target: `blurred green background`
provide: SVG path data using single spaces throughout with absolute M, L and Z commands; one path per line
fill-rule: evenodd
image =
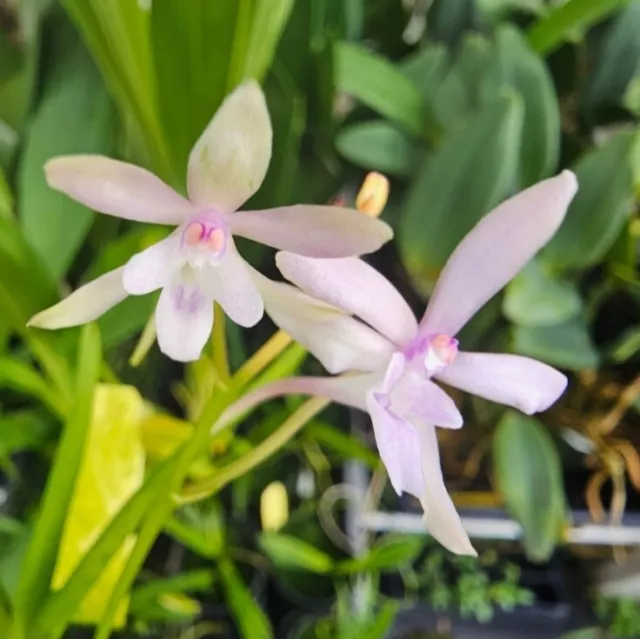
M 274 126 L 273 159 L 266 181 L 248 206 L 263 207 L 303 202 L 352 201 L 367 171 L 380 171 L 391 179 L 391 196 L 383 217 L 395 228 L 395 241 L 370 258 L 420 312 L 448 255 L 476 221 L 506 197 L 567 167 L 576 172 L 581 188 L 558 234 L 520 275 L 467 326 L 461 338 L 466 349 L 499 350 L 533 356 L 569 373 L 570 386 L 559 404 L 536 420 L 475 398 L 462 398 L 466 428 L 442 434 L 444 474 L 461 510 L 505 512 L 523 527 L 523 542 L 480 542 L 481 559 L 453 558 L 422 535 L 368 535 L 365 550 L 357 557 L 344 531 L 344 506 L 353 500 L 342 464 L 356 460 L 371 471 L 370 499 L 387 511 L 415 511 L 415 504 L 399 502 L 383 479 L 368 428 L 353 436 L 349 411 L 332 406 L 262 465 L 199 504 L 181 507 L 165 527 L 120 614 L 121 637 L 343 639 L 465 636 L 449 620 L 467 618 L 490 624 L 497 609 L 542 619 L 554 605 L 570 611 L 544 638 L 584 624 L 575 639 L 640 636 L 640 608 L 629 590 L 605 596 L 598 574 L 612 560 L 633 562 L 634 552 L 607 542 L 582 546 L 565 543 L 576 513 L 619 526 L 640 527 L 640 380 L 640 298 L 638 197 L 640 192 L 640 0 L 0 0 L 0 462 L 3 486 L 0 525 L 0 635 L 13 639 L 60 637 L 72 619 L 90 625 L 69 628 L 64 637 L 91 637 L 128 554 L 125 545 L 101 558 L 118 563 L 91 598 L 79 603 L 91 582 L 78 578 L 75 592 L 50 604 L 49 582 L 59 589 L 100 525 L 187 435 L 213 385 L 210 357 L 184 368 L 151 351 L 139 368 L 127 362 L 154 306 L 154 297 L 131 297 L 97 321 L 103 350 L 90 334 L 71 329 L 54 335 L 25 329 L 27 319 L 79 285 L 123 263 L 167 231 L 96 214 L 46 186 L 42 164 L 54 155 L 97 152 L 145 166 L 183 191 L 188 151 L 227 93 L 246 77 L 262 81 Z M 270 404 L 218 442 L 190 471 L 199 478 L 253 450 L 301 403 L 296 397 Z M 274 331 L 266 320 L 250 332 L 227 325 L 230 361 L 234 370 Z M 43 491 L 55 454 L 89 468 L 75 487 L 72 475 Z M 421 604 L 436 614 L 417 635 L 395 625 L 399 615 Z M 267 274 L 276 278 L 272 251 L 245 242 L 240 251 Z M 322 369 L 294 348 L 272 376 Z M 90 444 L 61 442 L 77 424 L 92 423 Z M 18 635 L 13 618 L 44 618 L 30 634 Z M 101 423 L 86 401 L 98 384 L 105 414 Z M 506 636 L 525 636 L 521 620 Z

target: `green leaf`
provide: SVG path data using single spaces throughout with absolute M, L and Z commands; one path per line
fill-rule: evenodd
M 640 352 L 640 326 L 633 326 L 623 332 L 621 336 L 616 340 L 615 344 L 611 347 L 610 356 L 613 361 L 620 363 L 625 362 Z
M 510 12 L 519 11 L 534 14 L 538 14 L 542 13 L 545 7 L 545 0 L 476 0 L 479 10 L 485 15 L 493 20 L 498 20 L 507 16 Z
M 346 127 L 341 130 L 336 139 L 336 146 L 338 150 L 346 159 L 359 166 L 369 169 L 374 169 L 390 175 L 407 176 L 411 174 L 415 168 L 416 152 L 411 140 L 403 133 L 385 121 L 371 121 Z
M 278 568 L 291 570 L 306 571 L 321 574 L 329 574 L 334 568 L 334 561 L 329 555 L 309 544 L 292 536 L 271 532 L 266 532 L 261 534 L 259 541 L 261 547 L 270 559 Z
M 567 40 L 573 40 L 576 36 L 580 36 L 591 26 L 603 20 L 611 13 L 625 4 L 629 0 L 568 0 L 567 2 L 556 5 L 548 14 L 541 18 L 530 28 L 528 37 L 531 44 L 540 54 L 548 54 L 552 52 Z
M 0 459 L 6 459 L 11 455 L 22 450 L 37 450 L 48 440 L 52 433 L 52 425 L 41 412 L 33 410 L 22 410 L 0 416 Z M 0 532 L 5 532 L 1 523 Z
M 395 534 L 387 534 L 380 538 L 366 555 L 352 559 L 344 560 L 338 564 L 338 571 L 344 573 L 355 573 L 365 571 L 396 571 L 401 568 L 412 564 L 417 558 L 425 547 L 428 539 L 424 536 L 411 536 Z
M 269 639 L 275 636 L 267 618 L 256 602 L 254 597 L 244 582 L 236 567 L 230 560 L 225 558 L 218 563 L 218 573 L 225 592 L 226 601 L 237 625 L 242 637 L 246 639 Z
M 582 301 L 579 293 L 575 285 L 554 276 L 546 271 L 544 267 L 537 260 L 533 260 L 508 284 L 503 301 L 503 312 L 508 319 L 521 326 L 529 327 L 552 326 L 565 323 L 575 318 L 582 309 Z
M 602 628 L 598 627 L 593 627 L 589 628 L 585 628 L 567 633 L 563 634 L 559 639 L 607 639 Z
M 640 65 L 640 40 L 637 36 L 640 26 L 640 0 L 633 0 L 620 13 L 609 27 L 595 59 L 595 66 L 590 74 L 584 97 L 586 106 L 591 109 L 603 105 L 620 105 L 630 82 L 637 73 Z
M 39 515 L 24 562 L 16 596 L 15 607 L 16 623 L 25 630 L 30 628 L 36 613 L 40 611 L 48 594 L 67 511 L 60 504 L 68 504 L 72 496 L 85 445 L 91 414 L 94 388 L 97 382 L 101 363 L 100 335 L 95 325 L 89 324 L 82 329 L 75 383 L 75 402 L 71 409 L 46 487 Z
M 379 466 L 380 460 L 377 454 L 368 446 L 331 424 L 318 421 L 310 422 L 305 428 L 304 434 L 313 438 L 322 446 L 340 455 L 346 459 L 357 459 L 366 463 L 369 467 L 374 468 Z
M 559 155 L 560 133 L 560 115 L 558 101 L 551 76 L 545 64 L 532 49 L 516 28 L 504 25 L 498 29 L 496 37 L 496 50 L 503 82 L 517 90 L 523 98 L 524 108 L 524 117 L 520 158 L 520 187 L 524 188 L 548 176 L 555 170 Z
M 173 0 L 154 0 L 152 11 L 151 34 L 161 116 L 171 147 L 175 173 L 182 176 L 186 171 L 188 154 L 226 95 L 248 76 L 262 77 L 270 64 L 274 48 L 292 7 L 291 0 L 261 0 L 254 6 L 253 0 L 193 0 L 186 4 L 178 3 Z
M 420 92 L 406 76 L 390 62 L 381 56 L 371 52 L 359 45 L 343 42 L 336 45 L 336 80 L 338 89 L 351 95 L 382 116 L 403 127 L 411 133 L 419 136 L 424 133 L 425 108 Z
M 541 258 L 548 265 L 555 269 L 585 268 L 601 261 L 613 244 L 633 209 L 634 193 L 631 166 L 631 153 L 638 141 L 638 134 L 625 132 L 615 136 L 598 149 L 592 151 L 583 156 L 573 168 L 580 187 L 559 230 L 551 241 L 542 251 Z
M 295 0 L 256 0 L 256 5 L 253 13 L 252 28 L 250 33 L 243 77 L 250 78 L 263 79 L 272 61 L 278 42 L 291 14 Z
M 426 293 L 437 276 L 439 270 L 459 242 L 475 223 L 508 193 L 514 182 L 522 119 L 522 105 L 517 96 L 510 95 L 500 98 L 469 119 L 464 127 L 445 137 L 440 147 L 430 155 L 412 183 L 403 209 L 398 236 L 401 257 L 416 287 Z
M 0 218 L 12 219 L 13 217 L 14 198 L 2 168 L 0 168 Z M 1 131 L 0 136 L 1 138 Z
M 133 141 L 136 145 L 143 144 L 142 150 L 150 162 L 155 172 L 168 181 L 175 179 L 166 145 L 165 133 L 160 126 L 149 36 L 150 3 L 127 0 L 115 0 L 108 2 L 101 0 L 61 0 L 64 7 L 76 25 L 93 56 L 111 93 L 119 108 L 122 117 L 131 127 Z
M 27 239 L 56 277 L 64 274 L 77 253 L 93 221 L 93 212 L 49 187 L 46 182 L 43 167 L 47 160 L 59 155 L 81 153 L 108 153 L 113 145 L 114 127 L 112 104 L 100 78 L 87 53 L 79 43 L 74 43 L 60 58 L 37 111 L 27 133 L 24 152 L 20 163 L 18 179 L 20 221 Z
M 534 561 L 542 562 L 550 557 L 560 537 L 565 520 L 565 499 L 560 459 L 553 440 L 543 425 L 537 420 L 513 411 L 507 411 L 499 423 L 493 441 L 494 476 L 510 513 L 523 528 L 523 542 L 527 556 Z
M 594 368 L 599 365 L 599 355 L 584 324 L 577 320 L 563 325 L 544 327 L 531 327 L 517 326 L 513 332 L 513 347 L 515 352 L 544 361 L 551 365 L 577 371 Z

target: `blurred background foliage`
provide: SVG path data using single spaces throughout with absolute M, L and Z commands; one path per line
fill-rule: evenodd
M 479 560 L 452 558 L 422 537 L 382 535 L 357 557 L 343 532 L 341 503 L 350 501 L 341 471 L 343 461 L 356 459 L 372 470 L 377 498 L 388 508 L 415 509 L 383 488 L 371 439 L 349 436 L 349 412 L 332 407 L 262 465 L 200 503 L 182 506 L 170 520 L 128 596 L 112 597 L 135 546 L 136 508 L 116 514 L 148 477 L 162 477 L 163 463 L 190 435 L 214 383 L 210 357 L 184 369 L 153 350 L 138 368 L 127 362 L 153 307 L 154 296 L 129 298 L 90 328 L 50 334 L 25 328 L 26 319 L 77 286 L 119 265 L 167 231 L 101 216 L 47 188 L 42 168 L 47 158 L 67 153 L 101 153 L 146 166 L 181 190 L 190 147 L 227 93 L 246 77 L 263 81 L 274 126 L 273 160 L 265 184 L 249 205 L 269 206 L 301 202 L 351 201 L 366 171 L 377 170 L 392 178 L 391 199 L 384 216 L 395 228 L 396 240 L 371 258 L 420 312 L 443 264 L 459 240 L 490 209 L 509 195 L 567 167 L 577 173 L 581 188 L 557 237 L 465 330 L 461 341 L 467 349 L 504 350 L 536 357 L 570 373 L 570 386 L 561 403 L 538 420 L 463 397 L 466 427 L 441 436 L 444 471 L 460 505 L 504 506 L 523 528 L 522 550 L 528 559 L 543 564 L 557 556 L 571 522 L 570 509 L 588 509 L 593 520 L 621 523 L 625 509 L 639 509 L 640 300 L 638 195 L 640 191 L 640 0 L 0 0 L 0 463 L 3 475 L 0 560 L 0 629 L 10 638 L 60 637 L 70 622 L 95 624 L 108 617 L 132 636 L 190 637 L 220 636 L 360 639 L 391 636 L 396 613 L 416 602 L 428 602 L 437 612 L 490 620 L 495 609 L 532 605 L 537 597 L 520 582 L 520 568 L 488 547 Z M 219 436 L 188 470 L 190 478 L 208 477 L 258 447 L 301 403 L 292 397 L 260 410 L 230 436 Z M 617 637 L 640 635 L 639 609 L 633 600 L 602 600 L 596 618 Z M 227 326 L 230 362 L 235 371 L 273 330 L 266 322 L 250 332 Z M 320 367 L 295 346 L 257 381 Z M 110 521 L 123 532 L 80 570 L 77 563 Z M 246 241 L 240 250 L 274 278 L 271 253 Z M 138 491 L 139 504 L 149 503 L 151 492 Z M 594 627 L 575 637 L 604 636 Z M 521 565 L 521 547 L 508 550 Z M 110 621 L 95 636 L 108 637 Z

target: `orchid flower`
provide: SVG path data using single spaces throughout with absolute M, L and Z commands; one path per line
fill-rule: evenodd
M 50 329 L 64 328 L 94 320 L 129 295 L 144 295 L 162 288 L 154 317 L 160 349 L 173 360 L 188 361 L 198 358 L 213 328 L 215 300 L 235 323 L 247 327 L 257 324 L 264 312 L 263 301 L 250 274 L 249 267 L 237 251 L 232 236 L 241 236 L 274 247 L 313 257 L 333 258 L 351 256 L 374 251 L 393 236 L 390 228 L 382 222 L 368 218 L 354 210 L 327 206 L 297 205 L 264 210 L 234 212 L 260 188 L 271 158 L 272 130 L 264 95 L 256 81 L 247 81 L 227 97 L 191 151 L 188 163 L 187 182 L 188 200 L 150 173 L 139 167 L 100 156 L 69 156 L 52 159 L 45 165 L 47 184 L 94 210 L 131 220 L 178 226 L 167 238 L 132 257 L 127 263 L 80 288 L 63 301 L 31 318 L 30 325 Z
M 325 397 L 369 412 L 378 449 L 396 493 L 407 492 L 421 500 L 427 529 L 445 546 L 457 554 L 476 554 L 443 483 L 435 427 L 459 428 L 464 421 L 454 402 L 434 380 L 531 414 L 546 410 L 563 393 L 568 379 L 560 372 L 536 360 L 511 354 L 476 353 L 460 351 L 456 336 L 466 322 L 513 278 L 557 230 L 578 187 L 574 174 L 566 170 L 559 176 L 543 181 L 506 201 L 482 219 L 461 242 L 444 267 L 422 319 L 418 322 L 406 302 L 388 280 L 358 258 L 314 259 L 281 252 L 276 257 L 280 272 L 298 287 L 271 281 L 254 272 L 254 277 L 264 296 L 266 311 L 280 327 L 304 345 L 332 374 L 347 373 L 338 377 L 312 377 L 284 380 L 264 387 L 242 401 L 233 411 L 241 411 L 254 402 L 285 393 L 305 393 Z M 235 415 L 226 414 L 224 420 L 234 419 Z

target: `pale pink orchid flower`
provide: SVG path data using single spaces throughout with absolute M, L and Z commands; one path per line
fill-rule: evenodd
M 271 281 L 254 271 L 253 276 L 264 296 L 266 311 L 276 324 L 307 348 L 336 377 L 302 377 L 272 383 L 243 398 L 221 421 L 228 423 L 252 405 L 274 396 L 291 393 L 316 395 L 369 412 L 378 449 L 396 493 L 407 492 L 421 500 L 427 530 L 446 547 L 457 554 L 476 554 L 443 482 L 435 426 L 458 429 L 464 421 L 455 404 L 435 380 L 529 414 L 546 410 L 563 392 L 568 381 L 562 373 L 539 361 L 512 354 L 475 353 L 459 350 L 456 335 L 469 319 L 513 278 L 557 230 L 577 189 L 576 177 L 567 170 L 512 197 L 484 217 L 460 243 L 444 267 L 422 318 L 418 323 L 406 302 L 388 280 L 358 258 L 316 259 L 280 252 L 276 259 L 281 273 L 298 287 Z
M 272 150 L 272 129 L 265 98 L 258 83 L 249 80 L 238 87 L 225 100 L 192 149 L 188 163 L 186 199 L 148 171 L 133 165 L 100 156 L 69 156 L 52 159 L 45 166 L 47 184 L 96 211 L 136 221 L 178 226 L 170 236 L 132 257 L 123 267 L 114 270 L 83 286 L 61 302 L 31 318 L 29 325 L 56 330 L 94 320 L 129 295 L 143 295 L 162 289 L 154 316 L 160 350 L 177 361 L 197 360 L 211 332 L 214 320 L 213 301 L 218 302 L 226 314 L 237 324 L 248 327 L 256 324 L 264 314 L 263 300 L 251 276 L 249 266 L 238 253 L 232 236 L 242 236 L 269 246 L 312 257 L 337 258 L 373 252 L 392 237 L 390 226 L 343 207 L 300 205 L 237 213 L 237 209 L 258 190 L 267 172 Z

